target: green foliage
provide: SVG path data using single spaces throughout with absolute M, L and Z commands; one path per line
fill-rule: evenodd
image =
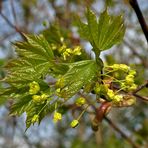
M 34 122 L 40 123 L 43 118 L 49 113 L 60 110 L 64 106 L 66 101 L 78 93 L 82 88 L 84 92 L 85 90 L 84 88 L 88 86 L 93 84 L 95 85 L 95 81 L 100 81 L 101 72 L 103 67 L 102 61 L 99 57 L 95 60 L 88 60 L 88 57 L 83 54 L 81 46 L 68 47 L 67 43 L 69 43 L 67 40 L 65 43 L 64 35 L 61 31 L 60 26 L 52 24 L 47 30 L 43 31 L 41 35 L 25 35 L 26 41 L 13 43 L 16 50 L 17 58 L 10 61 L 8 63 L 5 67 L 7 71 L 7 76 L 2 80 L 9 85 L 0 92 L 1 97 L 11 97 L 11 99 L 14 99 L 10 114 L 13 115 L 20 115 L 25 112 L 27 116 L 26 123 L 27 130 L 30 126 L 30 125 L 36 123 Z M 94 53 L 98 56 L 100 52 L 109 48 L 118 43 L 122 40 L 124 33 L 125 27 L 124 29 L 123 21 L 121 16 L 110 16 L 106 9 L 100 16 L 99 22 L 95 15 L 92 11 L 88 9 L 86 13 L 87 24 L 82 23 L 80 20 L 78 21 L 79 27 L 80 35 L 86 39 L 92 44 Z M 54 81 L 52 84 L 45 80 L 50 75 Z M 95 88 L 92 85 L 92 89 L 87 89 L 87 93 L 89 93 Z M 62 116 L 60 112 L 60 118 L 61 120 Z
M 13 86 L 14 86 L 18 88 L 22 87 L 30 82 L 34 81 L 33 80 L 37 81 L 47 73 L 49 69 L 52 65 L 53 53 L 48 43 L 42 35 L 38 36 L 34 36 L 28 35 L 30 36 L 26 36 L 27 40 L 26 42 L 17 42 L 14 44 L 16 48 L 16 51 L 19 57 L 10 61 L 6 66 L 5 68 L 7 69 L 9 74 L 4 80 L 6 82 Z
M 43 31 L 42 33 L 46 39 L 49 43 L 60 44 L 61 44 L 61 37 L 62 37 L 61 33 L 62 35 L 61 31 L 62 32 L 60 28 L 58 23 L 53 23 L 55 24 L 51 24 L 49 28 Z
M 112 46 L 121 42 L 123 38 L 125 31 L 125 27 L 123 23 L 123 19 L 122 15 L 116 16 L 109 15 L 107 9 L 103 12 L 100 15 L 100 17 L 98 21 L 95 15 L 91 10 L 87 9 L 86 16 L 87 20 L 87 24 L 84 23 L 79 20 L 78 21 L 79 30 L 81 37 L 82 37 L 90 42 L 93 47 L 94 52 L 95 52 L 97 56 L 101 51 L 106 50 L 112 47 Z
M 64 85 L 61 89 L 60 94 L 61 97 L 65 98 L 69 98 L 73 96 L 75 94 L 85 85 L 91 82 L 92 80 L 96 75 L 97 70 L 97 66 L 95 62 L 96 61 L 90 60 L 84 60 L 86 61 L 82 61 L 69 64 L 69 69 L 65 75 L 63 75 Z

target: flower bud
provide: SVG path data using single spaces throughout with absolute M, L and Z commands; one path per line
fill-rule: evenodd
M 38 103 L 41 101 L 41 96 L 39 95 L 34 95 L 32 96 L 33 102 Z
M 135 91 L 133 90 L 137 89 L 137 85 L 136 84 L 132 84 L 131 87 L 128 88 L 129 91 Z
M 34 81 L 33 82 L 29 84 L 30 89 L 29 90 L 29 94 L 34 95 L 32 94 L 36 94 L 40 91 L 40 87 L 38 83 Z
M 53 120 L 55 123 L 62 119 L 62 114 L 58 112 L 55 112 L 53 118 Z
M 131 75 L 135 76 L 136 75 L 136 71 L 134 70 L 130 70 L 129 73 L 129 75 Z
M 113 91 L 114 90 L 108 89 L 107 94 L 111 100 L 114 98 L 115 94 Z
M 81 97 L 76 100 L 76 105 L 80 106 L 84 104 L 85 104 L 86 101 L 85 98 Z
M 56 87 L 61 88 L 65 85 L 64 83 L 64 79 L 65 78 L 61 77 L 57 80 L 56 85 Z
M 120 64 L 120 70 L 127 72 L 130 70 L 130 67 L 124 64 Z
M 134 83 L 134 76 L 132 75 L 127 75 L 125 79 L 126 83 L 131 85 L 132 84 Z
M 119 70 L 120 69 L 120 65 L 118 64 L 113 64 L 111 67 L 115 70 Z
M 121 101 L 123 98 L 123 96 L 121 95 L 115 95 L 113 99 L 113 102 L 117 103 Z
M 31 121 L 31 123 L 35 124 L 33 123 L 38 122 L 39 122 L 39 115 L 34 115 Z
M 73 129 L 74 128 L 79 124 L 79 121 L 77 120 L 73 120 L 70 125 Z
M 74 48 L 76 49 L 73 50 L 73 55 L 81 55 L 81 48 L 82 47 L 78 46 Z

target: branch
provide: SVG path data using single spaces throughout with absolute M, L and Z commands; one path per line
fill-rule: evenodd
M 10 3 L 12 11 L 13 17 L 14 17 L 15 25 L 17 25 L 17 17 L 16 12 L 14 7 L 14 3 L 13 0 L 10 0 Z
M 17 32 L 15 31 L 11 32 L 8 32 L 10 33 L 3 35 L 3 38 L 0 38 L 0 45 L 2 45 L 4 41 L 12 35 L 13 35 Z
M 144 101 L 148 101 L 148 97 L 139 95 L 136 93 L 135 92 L 131 93 L 132 95 Z M 120 89 L 120 88 L 114 85 L 113 87 L 116 89 Z M 123 90 L 122 91 L 122 92 L 127 93 L 129 93 Z M 138 88 L 141 87 L 140 85 Z M 144 86 L 147 87 L 147 85 Z M 139 91 L 142 89 L 138 90 Z M 144 88 L 143 86 L 142 88 Z
M 136 14 L 142 29 L 148 43 L 148 27 L 144 18 L 141 11 L 139 6 L 137 0 L 129 0 L 130 5 L 131 5 L 134 10 Z
M 113 130 L 115 130 L 126 140 L 134 147 L 132 148 L 141 148 L 131 140 L 130 137 L 129 137 L 119 128 L 115 125 L 116 124 L 112 122 L 108 117 L 104 116 L 103 119 L 106 120 L 111 127 L 115 129 Z M 95 105 L 91 103 L 90 98 L 89 100 L 86 96 L 79 92 L 78 94 L 86 99 L 87 103 L 91 105 L 95 112 L 97 111 L 97 109 Z
M 144 57 L 138 53 L 136 52 L 138 51 L 125 40 L 123 41 L 126 46 L 131 49 L 132 53 L 138 57 L 141 61 L 142 64 L 146 67 L 148 67 L 148 63 L 146 62 L 145 57 Z
M 144 101 L 148 101 L 148 97 L 139 95 L 137 94 L 133 94 L 134 96 Z
M 16 26 L 12 24 L 10 20 L 0 11 L 0 14 L 5 21 L 6 21 L 8 25 L 21 35 L 24 40 L 26 40 L 25 36 L 24 35 L 20 29 Z
M 119 133 L 120 133 L 120 135 L 130 143 L 133 147 L 134 148 L 140 148 L 140 146 L 133 142 L 124 132 L 111 121 L 108 117 L 104 117 L 105 121 L 107 121 L 110 126 Z
M 135 94 L 141 90 L 146 87 L 148 87 L 148 80 L 146 80 L 146 82 L 137 88 L 133 93 L 134 94 Z

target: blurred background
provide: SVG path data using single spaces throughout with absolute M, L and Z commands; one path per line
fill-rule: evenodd
M 7 61 L 14 57 L 14 50 L 11 43 L 19 40 L 23 40 L 21 32 L 37 34 L 51 28 L 51 24 L 58 22 L 61 30 L 65 36 L 66 39 L 70 40 L 70 44 L 76 45 L 81 44 L 86 50 L 89 53 L 91 49 L 91 45 L 83 40 L 80 40 L 77 28 L 74 24 L 75 20 L 73 19 L 75 14 L 79 15 L 85 22 L 85 17 L 84 13 L 86 8 L 88 6 L 99 16 L 100 12 L 104 10 L 107 5 L 109 8 L 109 12 L 115 15 L 120 13 L 124 14 L 124 18 L 126 27 L 126 33 L 123 42 L 119 45 L 112 48 L 108 51 L 103 52 L 101 56 L 104 62 L 111 64 L 114 63 L 124 63 L 136 69 L 137 73 L 136 83 L 140 85 L 146 80 L 148 79 L 148 46 L 136 16 L 133 10 L 128 3 L 128 0 L 0 0 L 0 75 L 0 80 L 5 76 L 5 72 L 2 67 L 7 63 Z M 20 117 L 9 117 L 9 109 L 11 102 L 5 102 L 6 98 L 0 98 L 0 148 L 85 148 L 132 148 L 132 146 L 104 120 L 98 132 L 93 132 L 90 125 L 90 117 L 84 115 L 80 125 L 75 129 L 68 128 L 65 123 L 69 121 L 70 114 L 66 114 L 63 121 L 56 125 L 52 121 L 50 116 L 45 118 L 42 122 L 40 126 L 34 125 L 25 133 L 25 114 Z M 137 99 L 137 104 L 132 107 L 117 109 L 113 109 L 109 115 L 114 123 L 130 137 L 134 141 L 140 145 L 140 148 L 148 148 L 148 113 L 147 102 Z M 148 25 L 148 4 L 147 0 L 138 0 L 139 5 Z M 139 92 L 140 95 L 148 96 L 147 88 Z M 0 83 L 0 88 L 3 86 Z

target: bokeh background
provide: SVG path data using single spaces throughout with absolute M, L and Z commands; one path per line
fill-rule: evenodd
M 146 80 L 148 79 L 148 46 L 136 16 L 133 10 L 128 3 L 128 0 L 0 0 L 0 79 L 2 79 L 5 75 L 3 67 L 7 62 L 16 55 L 12 46 L 12 42 L 19 40 L 23 40 L 22 36 L 20 32 L 37 34 L 49 28 L 53 23 L 58 22 L 62 31 L 65 33 L 66 38 L 70 39 L 73 45 L 81 44 L 90 55 L 91 53 L 91 45 L 85 41 L 80 40 L 77 28 L 74 24 L 75 21 L 73 15 L 78 14 L 85 21 L 84 14 L 86 7 L 90 7 L 99 17 L 100 12 L 104 10 L 107 5 L 109 8 L 109 12 L 116 15 L 116 14 L 123 13 L 126 27 L 127 28 L 123 42 L 119 45 L 112 48 L 108 51 L 103 52 L 101 56 L 104 62 L 111 64 L 112 63 L 124 63 L 136 69 L 137 73 L 136 83 L 140 85 Z M 52 118 L 48 115 L 39 126 L 33 126 L 25 133 L 25 114 L 20 117 L 9 117 L 9 110 L 11 103 L 4 98 L 0 98 L 0 148 L 85 148 L 133 148 L 130 144 L 106 122 L 104 120 L 98 132 L 92 132 L 90 125 L 90 117 L 84 115 L 80 125 L 75 129 L 68 128 L 65 123 L 69 121 L 70 113 L 66 114 L 63 121 L 56 125 L 52 122 Z M 109 115 L 114 123 L 130 137 L 134 141 L 140 145 L 140 148 L 148 148 L 148 113 L 147 102 L 137 99 L 137 104 L 133 107 L 117 109 L 113 109 Z M 139 5 L 148 24 L 148 4 L 147 0 L 138 0 Z M 139 92 L 138 94 L 148 96 L 148 91 L 146 88 Z M 0 83 L 0 88 L 4 85 Z

